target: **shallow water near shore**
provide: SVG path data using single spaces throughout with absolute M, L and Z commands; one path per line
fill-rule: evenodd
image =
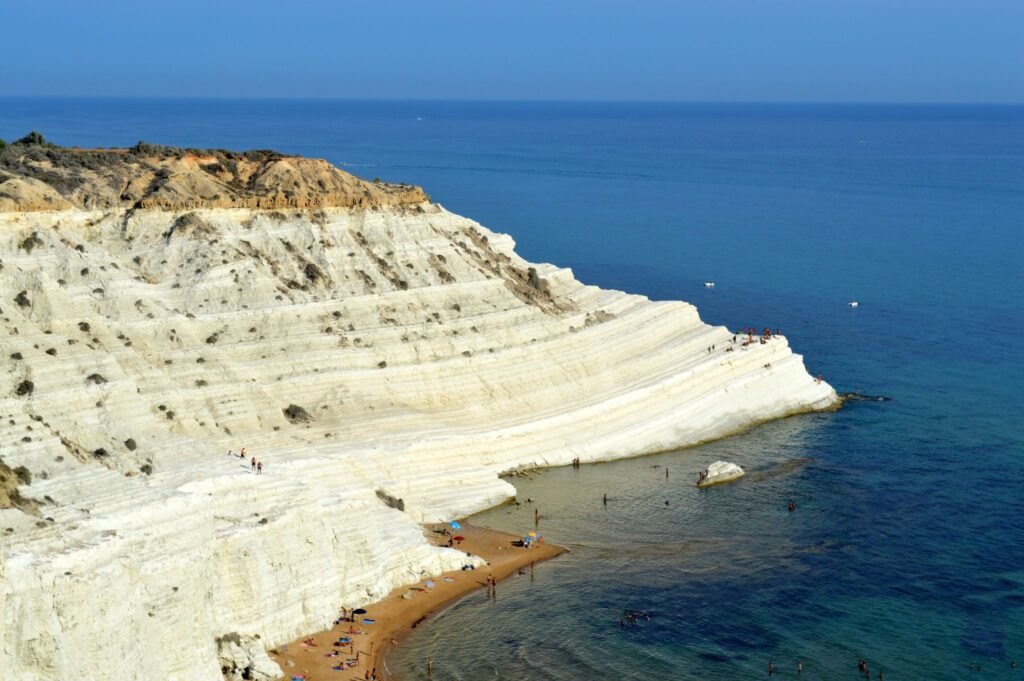
M 423 661 L 432 655 L 435 679 L 726 679 L 763 678 L 770 659 L 787 679 L 801 658 L 806 679 L 855 678 L 858 657 L 890 679 L 960 679 L 978 662 L 986 679 L 1017 679 L 1009 660 L 1024 664 L 1024 419 L 1018 393 L 1024 378 L 1024 107 L 300 102 L 0 99 L 0 137 L 10 140 L 35 127 L 62 144 L 129 145 L 138 141 L 205 147 L 267 147 L 325 157 L 366 177 L 420 183 L 447 208 L 514 235 L 525 258 L 571 266 L 581 281 L 664 299 L 688 299 L 711 324 L 781 328 L 812 371 L 839 388 L 891 396 L 892 402 L 854 402 L 839 412 L 794 417 L 693 449 L 512 479 L 522 500 L 533 497 L 543 516 L 541 531 L 573 552 L 500 584 L 496 603 L 474 593 L 403 641 L 387 660 L 402 679 L 424 678 Z M 695 472 L 720 457 L 747 467 L 751 474 L 735 484 L 699 491 L 693 487 Z M 476 522 L 515 532 L 532 529 L 533 504 L 487 511 Z M 652 621 L 620 628 L 623 608 L 651 611 Z

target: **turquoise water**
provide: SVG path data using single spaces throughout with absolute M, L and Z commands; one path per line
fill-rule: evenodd
M 110 146 L 146 141 L 192 146 L 269 147 L 326 157 L 363 176 L 419 183 L 448 208 L 515 236 L 523 257 L 571 266 L 583 281 L 663 298 L 689 299 L 714 324 L 781 327 L 811 369 L 840 388 L 892 396 L 890 403 L 855 403 L 840 412 L 787 419 L 723 441 L 675 453 L 514 479 L 522 498 L 536 498 L 547 538 L 571 546 L 572 553 L 500 584 L 496 603 L 471 594 L 407 640 L 387 661 L 410 678 L 423 678 L 422 661 L 434 657 L 434 679 L 734 679 L 763 677 L 770 659 L 787 678 L 801 658 L 806 679 L 855 678 L 858 657 L 891 679 L 1018 678 L 1009 661 L 1024 663 L 1024 423 L 1019 392 L 1024 379 L 1024 111 L 1018 107 L 821 106 L 304 102 L 218 102 L 159 100 L 0 100 L 0 136 L 8 140 L 36 127 L 59 143 Z M 738 462 L 756 473 L 733 485 L 699 492 L 690 485 L 692 473 L 719 457 Z M 516 532 L 532 524 L 532 504 L 489 511 L 480 520 Z M 653 612 L 653 621 L 624 629 L 617 623 L 623 607 Z

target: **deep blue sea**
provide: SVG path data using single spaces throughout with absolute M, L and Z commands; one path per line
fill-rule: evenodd
M 410 679 L 426 678 L 422 661 L 433 656 L 435 680 L 699 679 L 717 681 L 763 678 L 770 660 L 787 679 L 802 659 L 804 680 L 856 678 L 859 657 L 890 679 L 1024 678 L 1024 626 L 1024 107 L 954 106 L 630 104 L 0 99 L 0 137 L 10 140 L 36 128 L 61 145 L 129 145 L 139 141 L 198 147 L 269 148 L 324 157 L 364 177 L 418 183 L 447 208 L 514 235 L 525 258 L 571 266 L 583 281 L 658 298 L 691 300 L 709 323 L 781 328 L 814 372 L 839 388 L 891 396 L 891 402 L 855 403 L 836 413 L 795 417 L 699 448 L 576 469 L 555 469 L 514 483 L 541 509 L 544 536 L 572 548 L 571 553 L 499 585 L 496 602 L 476 593 L 447 609 L 391 653 L 387 664 Z M 752 473 L 734 485 L 697 492 L 691 475 L 718 457 L 743 464 Z M 486 512 L 479 521 L 515 531 L 530 528 L 534 504 Z M 623 608 L 650 611 L 652 621 L 620 628 Z

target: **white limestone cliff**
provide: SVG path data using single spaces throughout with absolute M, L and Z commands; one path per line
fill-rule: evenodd
M 244 208 L 63 210 L 0 213 L 0 477 L 4 478 L 0 516 L 0 678 L 27 681 L 74 679 L 221 680 L 219 640 L 280 644 L 333 622 L 339 608 L 371 601 L 398 585 L 463 564 L 464 554 L 428 544 L 419 523 L 468 515 L 508 499 L 515 490 L 497 476 L 514 469 L 632 456 L 714 439 L 763 421 L 836 404 L 834 389 L 811 378 L 785 338 L 734 348 L 729 330 L 702 324 L 693 306 L 584 286 L 564 268 L 526 263 L 514 253 L 511 239 L 424 201 L 413 205 L 274 211 Z M 227 451 L 243 447 L 266 464 L 261 476 Z

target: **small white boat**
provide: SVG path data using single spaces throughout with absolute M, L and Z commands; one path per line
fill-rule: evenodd
M 853 308 L 859 307 L 859 302 L 857 301 L 852 301 L 848 303 L 849 306 Z
M 739 466 L 730 462 L 720 461 L 716 461 L 708 466 L 705 477 L 697 483 L 697 487 L 704 488 L 719 484 L 731 482 L 743 476 L 746 472 Z
M 714 288 L 715 286 L 715 282 L 711 281 L 705 281 L 703 285 L 707 288 Z

